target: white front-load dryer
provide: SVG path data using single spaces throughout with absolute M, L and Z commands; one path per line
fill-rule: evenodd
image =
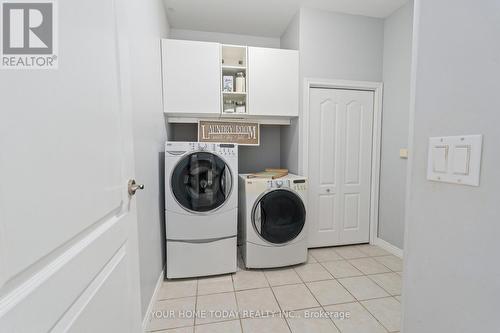
M 291 174 L 278 179 L 248 178 L 247 174 L 242 174 L 239 178 L 239 240 L 244 263 L 247 268 L 265 268 L 286 266 L 303 263 L 307 260 L 307 245 L 306 208 L 307 178 Z
M 237 235 L 238 185 L 237 177 L 238 173 L 238 147 L 234 144 L 225 144 L 190 142 L 167 142 L 165 150 L 166 257 L 166 272 L 167 278 L 180 278 L 212 275 L 235 272 L 237 265 L 236 239 Z

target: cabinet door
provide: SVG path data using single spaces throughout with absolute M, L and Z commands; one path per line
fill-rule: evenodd
M 180 40 L 164 39 L 162 43 L 164 104 L 165 112 L 169 113 L 198 114 L 202 114 L 213 113 L 220 114 L 220 44 L 216 43 Z
M 253 115 L 268 116 L 298 116 L 299 66 L 299 60 L 298 51 L 292 50 L 248 47 L 248 78 L 249 86 L 248 90 L 249 102 L 249 114 Z

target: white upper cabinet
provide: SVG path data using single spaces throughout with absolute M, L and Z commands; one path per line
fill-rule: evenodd
M 299 58 L 298 51 L 233 45 L 222 45 L 218 43 L 167 39 L 162 39 L 162 60 L 164 103 L 164 112 L 168 114 L 169 121 L 176 121 L 206 117 L 214 117 L 259 118 L 263 121 L 278 123 L 289 123 L 289 118 L 298 116 L 299 102 L 298 94 L 299 88 Z
M 162 56 L 164 100 L 164 108 L 166 113 L 187 114 L 220 114 L 220 51 L 220 43 L 164 39 L 162 42 Z
M 298 116 L 298 112 L 299 100 L 298 96 L 299 90 L 299 58 L 298 51 L 292 50 L 277 49 L 253 47 L 248 47 L 248 82 L 249 114 L 253 116 L 284 116 L 293 117 Z

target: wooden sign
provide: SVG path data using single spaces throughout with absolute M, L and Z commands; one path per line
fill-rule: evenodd
M 198 123 L 198 142 L 234 143 L 241 145 L 258 146 L 260 143 L 260 130 L 259 123 L 227 121 L 222 121 L 200 120 Z

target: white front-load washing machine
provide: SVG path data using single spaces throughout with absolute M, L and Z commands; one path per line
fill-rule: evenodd
M 307 178 L 290 174 L 284 177 L 277 179 L 249 178 L 243 173 L 239 178 L 239 212 L 238 216 L 239 232 L 239 241 L 244 263 L 247 268 L 259 268 L 280 267 L 302 263 L 307 260 L 306 209 Z
M 237 242 L 238 180 L 238 147 L 234 144 L 225 144 L 190 142 L 167 142 L 165 149 L 165 178 L 166 224 L 166 272 L 167 278 L 180 278 L 212 275 L 235 272 L 237 265 Z

